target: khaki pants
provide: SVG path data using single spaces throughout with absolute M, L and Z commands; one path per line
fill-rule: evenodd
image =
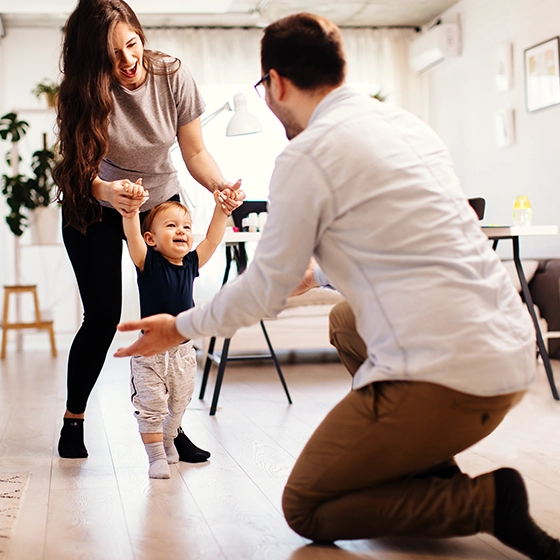
M 494 485 L 492 473 L 474 479 L 456 469 L 442 469 L 454 464 L 454 456 L 491 433 L 523 395 L 525 391 L 493 397 L 479 397 L 458 392 L 436 384 L 421 382 L 377 382 L 350 393 L 330 412 L 314 433 L 298 458 L 284 491 L 283 508 L 288 523 L 300 535 L 319 542 L 387 536 L 451 537 L 493 531 Z M 345 302 L 336 306 L 331 313 L 331 341 L 337 348 L 343 362 L 353 374 L 365 358 L 365 347 L 354 328 L 352 337 L 353 314 Z

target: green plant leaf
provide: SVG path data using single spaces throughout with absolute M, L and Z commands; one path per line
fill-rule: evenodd
M 22 224 L 26 221 L 24 216 L 20 214 L 11 214 L 6 217 L 6 221 L 11 230 L 14 235 L 18 236 L 18 237 L 22 235 L 24 231 Z
M 26 134 L 29 124 L 25 121 L 18 121 L 17 113 L 10 112 L 0 118 L 0 137 L 5 140 L 9 138 L 10 142 L 18 142 Z
M 379 91 L 374 94 L 371 95 L 371 97 L 377 99 L 382 102 L 383 102 L 387 99 L 388 95 L 386 94 L 384 94 L 382 89 L 379 90 Z
M 38 83 L 32 92 L 36 97 L 40 97 L 40 95 L 44 93 L 54 96 L 58 93 L 59 89 L 59 84 L 49 79 L 45 78 L 42 82 Z
M 33 152 L 31 164 L 34 176 L 29 178 L 22 174 L 17 174 L 13 176 L 6 174 L 2 175 L 2 194 L 5 196 L 9 211 L 6 221 L 14 235 L 21 236 L 28 223 L 27 213 L 40 206 L 48 206 L 51 201 L 52 194 L 55 184 L 51 174 L 55 163 L 54 150 L 45 148 Z M 9 140 L 13 143 L 17 143 L 25 134 L 29 125 L 24 121 L 18 121 L 17 114 L 12 112 L 7 114 L 0 118 L 0 137 L 5 140 Z M 6 162 L 11 166 L 11 150 L 6 155 Z

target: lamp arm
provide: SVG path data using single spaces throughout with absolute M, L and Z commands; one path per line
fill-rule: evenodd
M 201 127 L 205 126 L 207 124 L 221 113 L 221 112 L 226 111 L 231 111 L 232 109 L 228 101 L 212 113 L 205 117 L 201 119 Z
M 232 109 L 230 104 L 227 102 L 220 107 L 212 113 L 208 115 L 201 119 L 201 127 L 203 127 L 224 111 L 231 111 Z M 177 141 L 175 141 L 169 151 L 174 151 L 180 147 Z

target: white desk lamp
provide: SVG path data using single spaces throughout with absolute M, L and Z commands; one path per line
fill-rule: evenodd
M 226 130 L 226 136 L 236 136 L 262 132 L 262 127 L 259 121 L 247 110 L 247 103 L 245 95 L 241 93 L 237 93 L 234 97 L 234 114 L 229 123 Z M 226 103 L 209 115 L 202 118 L 200 126 L 204 126 L 224 111 L 232 111 L 230 103 Z
M 226 130 L 226 137 L 237 136 L 262 132 L 262 127 L 258 119 L 251 114 L 247 108 L 247 104 L 245 95 L 241 93 L 237 93 L 234 97 L 234 109 L 232 109 L 230 103 L 227 102 L 210 114 L 201 118 L 201 127 L 203 127 L 224 111 L 234 111 L 234 114 L 229 123 Z M 170 151 L 176 150 L 179 146 L 176 140 Z

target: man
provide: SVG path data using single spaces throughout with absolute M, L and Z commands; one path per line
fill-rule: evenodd
M 328 20 L 309 14 L 296 14 L 267 26 L 261 43 L 262 80 L 268 105 L 284 126 L 290 143 L 279 157 L 270 184 L 270 216 L 251 265 L 241 277 L 226 285 L 207 306 L 192 309 L 176 317 L 162 315 L 120 325 L 120 330 L 144 330 L 144 335 L 128 349 L 120 349 L 116 355 L 153 354 L 189 338 L 212 335 L 231 336 L 239 328 L 276 315 L 302 278 L 312 255 L 349 303 L 333 339 L 354 361 L 343 359 L 353 374 L 353 390 L 329 413 L 305 446 L 288 480 L 282 503 L 288 523 L 298 533 L 317 542 L 388 536 L 447 537 L 487 532 L 532 558 L 560 558 L 560 544 L 537 527 L 529 515 L 524 483 L 516 470 L 500 469 L 473 479 L 459 471 L 452 457 L 491 433 L 522 396 L 535 377 L 535 345 L 533 325 L 496 254 L 491 250 L 459 185 L 448 152 L 433 131 L 414 116 L 363 96 L 344 86 L 345 62 L 340 30 Z M 363 346 L 345 343 L 358 336 Z

